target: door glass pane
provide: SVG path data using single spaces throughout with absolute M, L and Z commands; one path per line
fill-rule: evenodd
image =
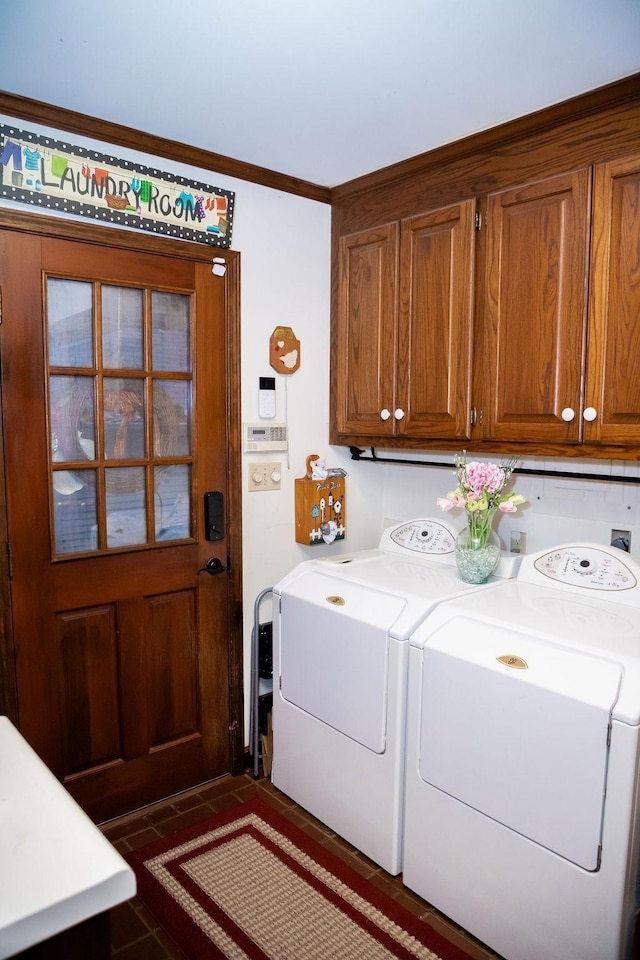
M 188 372 L 191 368 L 190 345 L 190 296 L 181 294 L 152 291 L 152 340 L 153 370 L 161 371 Z
M 106 468 L 106 500 L 107 546 L 111 548 L 147 543 L 145 479 L 145 470 L 141 467 L 133 468 Z
M 62 556 L 193 538 L 193 376 L 191 370 L 191 295 L 171 292 L 47 277 L 47 322 L 49 349 L 49 423 L 51 492 L 53 508 L 53 554 Z M 101 310 L 94 311 L 93 302 L 101 304 Z M 94 350 L 101 337 L 102 350 Z
M 90 282 L 48 278 L 47 283 L 47 313 L 49 364 L 54 366 L 93 367 L 93 286 Z
M 50 398 L 51 454 L 52 462 L 95 460 L 95 434 L 94 377 L 52 376 L 50 380 Z
M 155 538 L 159 541 L 187 538 L 191 536 L 190 500 L 191 480 L 191 468 L 187 465 L 175 465 L 169 468 L 161 467 L 155 467 Z
M 102 336 L 103 366 L 107 368 L 118 368 L 141 369 L 143 365 L 143 291 L 138 289 L 105 285 L 102 288 Z
M 105 378 L 103 383 L 104 435 L 105 455 L 106 459 L 140 459 L 145 456 L 144 380 L 135 379 Z
M 96 508 L 95 483 L 96 470 L 73 471 L 60 470 L 53 473 L 55 548 L 57 554 L 81 553 L 96 550 L 98 546 L 98 532 Z
M 154 428 L 154 457 L 182 456 L 189 456 L 191 452 L 191 381 L 171 380 L 156 380 L 153 386 Z

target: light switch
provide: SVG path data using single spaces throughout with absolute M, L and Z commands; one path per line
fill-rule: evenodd
M 258 463 L 251 463 L 249 467 L 248 488 L 249 492 L 273 490 L 279 490 L 281 483 L 281 464 L 278 462 L 262 462 Z

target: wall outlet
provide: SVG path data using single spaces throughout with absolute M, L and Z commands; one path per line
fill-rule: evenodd
M 512 531 L 510 535 L 510 552 L 516 554 L 522 554 L 526 553 L 526 533 L 523 531 Z

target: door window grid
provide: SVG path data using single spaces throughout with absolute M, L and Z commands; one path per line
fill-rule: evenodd
M 57 558 L 159 544 L 193 538 L 193 465 L 192 432 L 193 400 L 191 295 L 50 277 L 46 280 L 46 314 L 49 367 L 49 402 L 50 470 L 52 497 L 52 557 Z

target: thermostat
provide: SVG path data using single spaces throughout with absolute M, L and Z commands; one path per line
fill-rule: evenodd
M 244 452 L 286 451 L 288 447 L 287 430 L 287 424 L 244 423 Z

